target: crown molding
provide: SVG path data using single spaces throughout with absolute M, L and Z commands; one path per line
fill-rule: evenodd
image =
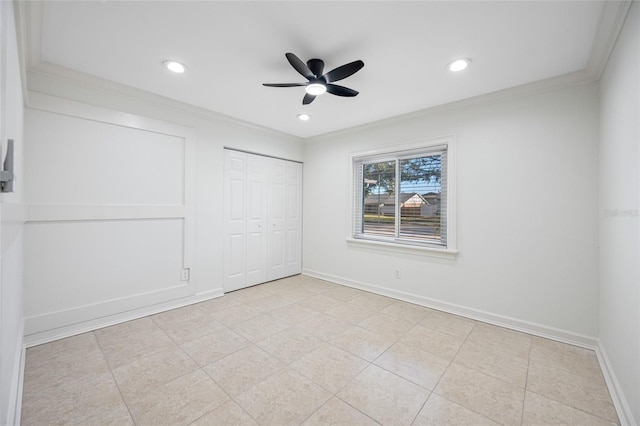
M 49 82 L 51 86 L 61 83 L 65 85 L 70 84 L 82 90 L 97 92 L 108 95 L 115 95 L 126 96 L 147 103 L 164 106 L 197 117 L 208 120 L 220 120 L 236 126 L 253 129 L 259 132 L 302 142 L 302 138 L 226 115 L 128 86 L 46 62 L 42 60 L 42 30 L 45 1 L 27 1 L 13 0 L 19 53 L 23 95 L 25 105 L 29 106 L 29 92 L 32 91 L 64 97 L 52 90 L 33 87 L 32 82 L 39 77 L 41 83 L 45 81 Z M 79 101 L 82 99 L 69 99 Z
M 505 99 L 526 96 L 592 82 L 599 80 L 606 67 L 609 58 L 614 48 L 633 0 L 605 1 L 603 8 L 603 14 L 600 20 L 586 69 L 522 85 L 472 97 L 377 121 L 312 137 L 305 139 L 305 143 L 317 142 L 355 133 L 361 131 L 404 121 L 428 116 L 437 113 L 482 103 L 490 103 Z
M 593 75 L 595 80 L 599 80 L 606 67 L 609 58 L 613 50 L 627 15 L 633 2 L 632 0 L 605 1 L 602 15 L 592 47 L 586 69 Z
M 432 114 L 438 112 L 475 104 L 531 94 L 599 80 L 613 50 L 633 0 L 610 0 L 604 2 L 602 15 L 587 63 L 583 70 L 515 87 L 456 101 L 422 110 L 311 137 L 303 138 L 249 122 L 223 114 L 99 78 L 42 61 L 41 53 L 42 25 L 45 1 L 24 1 L 14 0 L 23 86 L 23 96 L 28 106 L 28 90 L 42 91 L 42 88 L 33 88 L 31 84 L 32 78 L 38 76 L 53 82 L 57 80 L 83 88 L 101 92 L 128 96 L 149 103 L 160 104 L 201 118 L 221 120 L 239 126 L 286 137 L 307 143 L 315 142 L 365 129 Z
M 29 3 L 15 0 L 12 3 L 13 7 L 16 35 L 21 85 L 23 98 L 25 105 L 28 101 L 27 71 L 30 66 L 30 56 L 34 49 L 29 48 L 29 43 L 34 37 L 29 36 L 27 29 L 33 20 L 29 15 Z
M 283 132 L 190 104 L 125 85 L 43 61 L 27 70 L 28 90 L 71 100 L 104 107 L 104 98 L 127 98 L 135 100 L 147 105 L 159 106 L 186 114 L 191 117 L 207 120 L 223 121 L 234 126 L 251 129 L 264 134 L 270 134 L 276 137 L 298 142 L 303 141 L 300 137 Z
M 360 132 L 399 123 L 403 121 L 425 118 L 432 115 L 480 104 L 488 104 L 510 99 L 514 99 L 575 86 L 596 82 L 595 76 L 586 70 L 579 71 L 497 91 L 459 100 L 396 116 L 316 136 L 305 139 L 305 143 L 313 143 L 327 141 L 337 137 L 341 137 Z

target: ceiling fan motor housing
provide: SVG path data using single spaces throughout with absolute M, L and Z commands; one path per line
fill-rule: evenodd
M 312 102 L 318 94 L 322 94 L 326 91 L 334 95 L 345 97 L 353 97 L 358 95 L 358 91 L 342 86 L 331 84 L 331 82 L 341 80 L 350 76 L 357 72 L 364 66 L 364 62 L 359 60 L 343 65 L 323 74 L 324 66 L 324 61 L 317 58 L 313 58 L 304 63 L 294 53 L 287 53 L 285 56 L 294 69 L 309 81 L 306 83 L 263 83 L 264 86 L 273 87 L 287 87 L 306 86 L 306 93 L 303 99 L 303 106 Z M 309 86 L 320 86 L 315 90 Z

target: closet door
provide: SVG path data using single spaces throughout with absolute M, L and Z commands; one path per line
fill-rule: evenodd
M 286 195 L 286 175 L 287 163 L 283 160 L 271 159 L 271 170 L 269 178 L 268 211 L 269 232 L 268 243 L 268 260 L 267 278 L 269 281 L 284 277 L 286 276 L 285 262 L 286 256 L 286 204 L 287 200 Z
M 223 283 L 225 292 L 231 291 L 296 274 L 301 272 L 301 224 L 302 165 L 298 163 L 225 149 L 224 154 L 225 163 L 224 172 L 224 276 Z
M 246 198 L 247 170 L 247 154 L 230 150 L 225 150 L 224 161 L 224 225 L 224 253 L 223 282 L 225 291 L 231 291 L 246 287 L 246 240 L 247 226 L 246 215 L 247 211 Z
M 267 250 L 267 220 L 266 216 L 267 206 L 267 190 L 266 177 L 270 159 L 262 156 L 247 154 L 247 196 L 246 201 L 247 205 L 246 262 L 246 287 L 267 281 L 267 260 L 266 256 Z
M 285 224 L 286 239 L 285 270 L 285 276 L 288 276 L 301 273 L 301 251 L 302 209 L 302 164 L 293 162 L 286 162 L 286 201 Z

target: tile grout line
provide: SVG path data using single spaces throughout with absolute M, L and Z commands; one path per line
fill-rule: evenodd
M 542 397 L 550 400 L 562 405 L 589 415 L 596 417 L 605 421 L 616 425 L 620 425 L 620 420 L 616 409 L 612 403 L 613 410 L 615 414 L 618 419 L 618 423 L 612 423 L 612 421 L 592 412 L 587 411 L 579 407 L 577 407 L 566 402 L 558 400 L 550 395 L 543 395 L 537 392 L 529 390 L 525 386 L 525 398 L 526 396 L 526 392 L 530 392 Z M 538 361 L 539 363 L 562 371 L 573 376 L 578 376 L 574 372 L 551 363 L 543 361 Z M 579 349 L 587 351 L 594 352 L 593 350 L 582 348 L 572 345 L 569 346 L 580 348 Z M 605 388 L 607 395 L 611 398 L 608 388 Z M 529 357 L 533 348 L 533 340 L 530 348 Z M 526 384 L 528 387 L 528 373 L 527 378 Z M 528 370 L 531 365 L 529 361 Z M 542 338 L 541 339 L 547 340 L 549 339 Z
M 179 379 L 192 372 L 199 370 L 214 383 L 218 386 L 227 398 L 224 402 L 213 409 L 208 411 L 190 423 L 195 422 L 231 401 L 239 406 L 247 416 L 257 422 L 257 420 L 250 414 L 233 398 L 229 394 L 212 376 L 205 371 L 206 367 L 218 361 L 231 356 L 243 350 L 250 348 L 255 348 L 282 362 L 284 369 L 290 368 L 322 389 L 328 390 L 314 380 L 297 371 L 291 367 L 291 363 L 288 364 L 273 355 L 269 352 L 259 346 L 258 343 L 288 330 L 293 330 L 306 336 L 316 337 L 305 330 L 296 328 L 301 323 L 296 321 L 296 324 L 267 337 L 259 340 L 255 342 L 246 338 L 229 326 L 218 321 L 223 328 L 230 332 L 237 334 L 249 342 L 248 346 L 237 349 L 206 365 L 200 366 L 185 349 L 158 324 L 155 319 L 150 317 L 152 323 L 158 329 L 178 348 L 180 348 L 180 352 L 193 362 L 196 368 L 190 372 L 173 379 L 169 383 Z M 367 418 L 371 419 L 369 415 L 340 398 L 337 394 L 356 380 L 362 373 L 373 365 L 389 373 L 397 378 L 404 380 L 426 390 L 422 385 L 415 383 L 411 380 L 401 376 L 398 374 L 383 367 L 379 366 L 374 363 L 378 360 L 404 337 L 408 333 L 419 325 L 449 335 L 455 336 L 457 335 L 420 324 L 432 313 L 428 312 L 422 319 L 418 321 L 409 328 L 397 334 L 390 333 L 396 339 L 371 361 L 335 345 L 336 338 L 344 335 L 347 331 L 353 327 L 359 327 L 372 333 L 376 334 L 385 335 L 361 326 L 360 323 L 345 322 L 350 326 L 328 341 L 320 338 L 323 343 L 335 349 L 349 354 L 366 362 L 366 366 L 347 381 L 348 382 L 334 393 L 329 391 L 331 397 L 317 408 L 308 416 L 302 421 L 306 421 L 310 418 L 322 408 L 327 405 L 332 398 L 335 398 L 353 409 Z M 532 385 L 533 381 L 529 382 L 532 354 L 534 352 L 533 341 L 531 341 L 529 345 L 527 358 L 526 373 L 524 384 L 524 394 L 522 399 L 521 408 L 520 424 L 524 424 L 525 412 L 525 405 L 527 397 L 527 393 L 535 394 L 543 398 L 546 398 L 559 404 L 590 416 L 593 416 L 607 422 L 612 421 L 600 416 L 600 412 L 597 414 L 592 413 L 564 402 L 560 401 L 553 397 L 548 396 L 529 390 L 529 386 Z M 431 391 L 418 410 L 411 423 L 414 423 L 422 411 L 431 399 L 437 388 L 442 382 L 443 378 L 451 368 L 452 364 L 463 366 L 465 365 L 456 362 L 456 359 L 460 354 L 464 346 L 467 342 L 471 342 L 470 337 L 481 322 L 473 321 L 473 326 L 464 338 L 455 353 L 448 362 L 446 367 L 435 383 Z M 133 416 L 127 400 L 125 399 L 119 384 L 115 377 L 114 370 L 121 366 L 114 368 L 107 357 L 105 350 L 94 330 L 93 330 L 91 333 L 98 346 L 103 359 L 105 360 L 110 373 L 111 377 L 115 384 L 122 401 L 125 405 L 131 420 L 135 424 L 137 424 Z M 541 361 L 537 361 L 543 367 L 548 365 L 572 376 L 581 376 L 581 375 L 563 367 L 566 363 L 567 359 L 563 358 L 559 358 L 559 364 L 551 362 L 547 362 L 546 358 Z M 328 297 L 334 299 L 330 295 L 330 289 L 324 289 L 326 291 L 310 294 L 292 303 L 284 307 L 305 306 L 300 304 L 304 300 L 320 296 Z M 262 309 L 253 308 L 245 302 L 235 298 L 240 306 L 245 306 L 260 311 L 262 315 L 268 315 L 269 318 L 273 318 L 291 324 L 288 322 L 271 315 L 272 310 L 263 311 Z M 158 349 L 149 354 L 144 354 L 127 361 L 124 365 L 128 364 L 132 362 L 156 355 L 165 351 L 164 349 Z M 480 371 L 475 368 L 465 366 L 471 370 L 485 375 L 489 377 L 505 383 L 511 386 L 519 387 L 505 380 L 487 373 Z M 456 404 L 484 418 L 489 419 L 489 417 L 470 409 L 464 405 L 449 400 L 438 394 L 435 395 L 454 404 Z M 182 327 L 189 327 L 189 321 L 177 321 L 177 328 L 179 332 L 183 331 Z M 340 303 L 334 306 L 341 306 L 349 303 L 358 298 L 364 296 L 360 295 L 353 299 L 345 301 L 333 299 Z M 257 386 L 263 381 L 284 370 L 282 369 L 262 379 L 251 387 L 251 389 Z M 281 294 L 265 289 L 266 297 L 270 295 L 278 297 L 285 297 Z M 365 321 L 369 318 L 381 313 L 390 304 L 380 309 L 376 309 L 376 313 L 372 314 L 360 322 Z M 321 314 L 327 315 L 340 321 L 344 321 L 338 318 L 306 306 L 310 309 Z M 589 364 L 584 365 L 580 364 L 580 371 L 584 370 L 586 374 L 588 371 Z M 203 337 L 201 336 L 183 343 L 185 344 Z M 509 353 L 509 351 L 498 347 L 501 352 Z M 298 359 L 303 358 L 314 351 L 308 352 Z M 303 283 L 295 282 L 296 286 L 300 286 Z M 607 413 L 607 410 L 599 410 L 603 413 Z M 259 300 L 260 296 L 258 299 L 249 299 L 249 301 L 254 300 Z M 216 332 L 213 332 L 205 335 L 208 336 Z M 364 342 L 367 343 L 369 340 L 365 338 Z M 567 352 L 562 354 L 574 355 Z M 360 290 L 366 295 L 368 292 Z M 431 354 L 437 357 L 441 358 L 439 355 Z M 221 310 L 215 309 L 216 313 Z M 485 342 L 491 343 L 490 339 Z M 296 294 L 292 290 L 291 294 Z M 366 303 L 366 301 L 361 301 L 361 303 Z M 250 318 L 244 321 L 252 320 Z M 201 312 L 205 311 L 201 308 Z M 239 323 L 245 322 L 241 320 Z M 376 423 L 378 422 L 372 419 Z M 152 315 L 147 316 L 152 317 Z
M 408 329 L 401 333 L 399 335 L 387 348 L 372 361 L 367 360 L 358 356 L 359 355 L 351 354 L 368 362 L 368 365 L 361 371 L 357 374 L 346 384 L 340 389 L 340 391 L 345 388 L 357 378 L 361 374 L 370 367 L 374 366 L 388 372 L 389 373 L 400 379 L 405 380 L 428 391 L 429 390 L 405 378 L 398 375 L 394 372 L 388 370 L 374 363 L 381 357 L 392 347 L 399 342 L 401 338 L 413 328 L 418 325 L 419 321 Z M 355 409 L 369 418 L 369 416 L 347 402 L 343 400 L 337 395 L 338 391 L 334 396 Z M 431 395 L 431 391 L 430 394 L 417 412 L 416 417 L 418 416 L 424 405 Z M 369 330 L 363 327 L 358 324 L 353 325 L 359 327 L 377 334 L 381 334 L 371 330 Z M 382 309 L 377 311 L 377 313 L 381 313 Z M 371 419 L 379 424 L 375 419 Z M 416 420 L 414 418 L 411 423 Z M 341 335 L 347 332 L 345 331 Z M 343 349 L 335 347 L 338 349 Z
M 322 341 L 326 344 L 337 350 L 344 352 L 366 362 L 367 364 L 363 369 L 356 374 L 346 383 L 334 393 L 317 383 L 312 379 L 299 372 L 298 373 L 310 380 L 315 384 L 328 391 L 333 396 L 319 407 L 305 419 L 305 421 L 310 418 L 333 398 L 336 398 L 379 425 L 380 423 L 338 396 L 338 393 L 347 387 L 359 376 L 366 370 L 373 365 L 377 366 L 373 362 L 381 356 L 402 337 L 400 336 L 379 355 L 372 361 L 370 361 L 337 346 L 333 342 L 335 341 L 335 337 L 330 341 Z M 359 327 L 370 332 L 380 334 L 371 330 L 369 330 L 363 327 L 358 323 L 355 324 L 347 321 L 345 321 L 350 327 L 338 335 L 340 336 L 344 335 L 347 331 L 353 327 Z M 378 310 L 373 314 L 359 322 L 361 322 L 381 312 L 384 307 L 382 309 Z M 341 321 L 343 320 L 325 313 L 325 314 Z M 335 306 L 337 306 L 346 304 L 350 302 L 343 302 Z M 301 359 L 309 354 L 305 354 Z
M 435 393 L 436 389 L 451 366 L 454 362 L 454 361 L 476 326 L 478 322 L 476 321 L 472 321 L 474 322 L 473 326 L 466 336 L 456 353 L 451 359 L 447 367 L 438 380 L 434 386 L 431 394 L 436 394 L 437 396 L 450 402 L 458 405 L 474 413 L 495 423 L 499 422 L 495 420 L 466 406 L 454 401 L 448 399 L 442 395 Z M 425 404 L 432 397 L 430 395 Z M 477 370 L 469 368 L 474 371 L 478 371 Z M 487 375 L 489 377 L 493 376 Z M 480 372 L 478 373 L 485 374 Z
M 136 421 L 126 400 L 120 388 L 120 386 L 114 375 L 112 367 L 108 360 L 101 343 L 95 334 L 95 332 L 90 332 L 94 337 L 99 348 L 106 362 L 109 369 L 109 372 L 112 378 L 120 396 L 122 401 L 127 409 L 127 411 L 134 425 L 137 425 Z
M 247 414 L 254 422 L 258 423 L 256 419 L 237 401 L 216 381 L 217 380 L 205 371 L 205 367 L 199 367 L 203 372 L 208 377 L 226 394 L 229 399 L 222 404 L 215 408 L 207 412 L 201 416 L 197 419 L 190 423 L 191 424 L 195 422 L 201 418 L 214 411 L 228 402 L 232 402 L 241 408 L 243 412 Z M 219 359 L 207 365 L 210 365 L 220 360 L 226 358 L 226 355 L 225 357 Z M 256 344 L 251 344 L 254 346 Z M 229 354 L 229 356 L 233 354 Z
M 524 393 L 522 410 L 521 417 L 521 425 L 524 423 L 525 407 L 527 397 L 528 387 L 529 371 L 531 363 L 531 353 L 533 346 L 533 340 L 531 340 L 529 347 L 529 349 L 527 359 L 527 374 L 525 378 Z

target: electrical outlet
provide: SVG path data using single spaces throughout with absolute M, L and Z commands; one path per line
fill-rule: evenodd
M 188 281 L 190 278 L 190 269 L 188 268 L 183 268 L 181 271 L 181 281 Z
M 394 276 L 396 279 L 400 279 L 401 277 L 401 272 L 399 268 L 396 268 L 395 271 Z

